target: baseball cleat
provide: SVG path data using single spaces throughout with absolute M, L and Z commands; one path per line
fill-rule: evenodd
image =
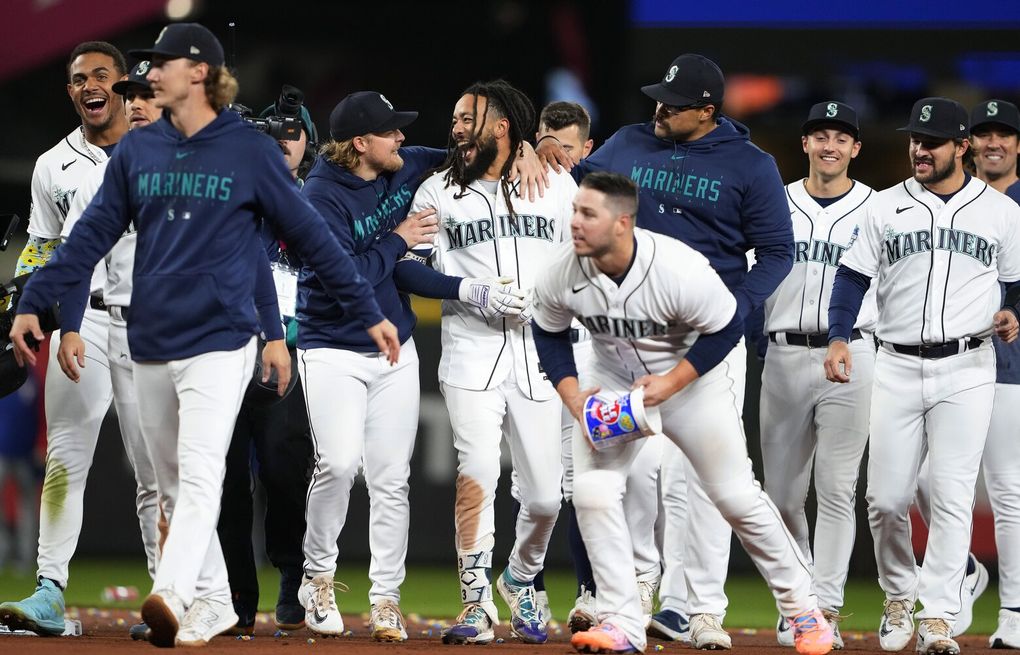
M 974 571 L 966 575 L 963 583 L 961 609 L 957 616 L 952 632 L 952 636 L 959 636 L 965 633 L 972 623 L 974 603 L 987 587 L 989 580 L 989 575 L 986 567 L 971 554 L 967 556 L 973 564 Z
M 691 643 L 689 619 L 681 613 L 667 608 L 653 615 L 652 619 L 646 631 L 650 635 L 659 638 L 687 643 Z
M 65 626 L 64 615 L 65 605 L 62 591 L 54 582 L 46 578 L 40 578 L 37 587 L 32 595 L 19 602 L 6 602 L 0 605 L 0 622 L 11 630 L 27 630 L 42 636 L 61 636 L 64 632 Z
M 289 631 L 305 628 L 305 613 L 304 608 L 300 603 L 297 596 L 303 577 L 303 573 L 300 567 L 280 567 L 280 585 L 274 620 L 276 627 L 282 630 Z
M 659 585 L 659 578 L 655 578 L 651 580 L 638 580 L 639 595 L 641 603 L 644 625 L 647 630 L 651 622 L 654 611 L 654 605 L 655 595 Z
M 581 593 L 577 598 L 574 607 L 568 615 L 568 624 L 571 634 L 588 630 L 595 626 L 598 622 L 596 618 L 596 599 L 592 592 L 583 585 L 581 585 Z
M 619 628 L 609 623 L 602 623 L 590 629 L 573 634 L 571 638 L 571 644 L 578 652 L 587 653 L 634 653 L 638 651 Z
M 920 619 L 917 632 L 916 651 L 930 655 L 959 655 L 960 649 L 956 641 L 952 639 L 952 631 L 947 621 L 943 619 Z
M 833 638 L 833 632 L 823 613 L 818 609 L 813 609 L 794 616 L 789 622 L 792 627 L 796 651 L 802 655 L 825 655 L 832 650 Z
M 207 645 L 214 637 L 229 631 L 238 624 L 238 616 L 231 602 L 223 602 L 205 598 L 197 598 L 185 613 L 176 636 L 175 645 L 179 647 L 199 647 Z
M 488 644 L 494 640 L 493 622 L 482 605 L 475 603 L 466 606 L 456 620 L 455 624 L 443 630 L 442 635 L 443 644 Z
M 845 646 L 844 641 L 840 633 L 839 624 L 845 617 L 840 615 L 837 610 L 822 610 L 823 615 L 827 621 L 833 633 L 833 637 L 832 650 L 842 650 Z
M 715 615 L 702 613 L 692 615 L 689 622 L 691 643 L 694 648 L 705 650 L 729 650 L 732 646 L 731 638 L 722 627 L 719 618 Z
M 548 638 L 546 625 L 542 619 L 536 602 L 534 585 L 530 583 L 523 584 L 519 583 L 510 576 L 509 569 L 505 569 L 497 580 L 496 586 L 500 595 L 507 604 L 511 613 L 510 627 L 512 635 L 525 642 L 537 644 L 545 643 Z
M 404 619 L 397 603 L 392 600 L 386 599 L 372 605 L 370 619 L 371 635 L 374 640 L 385 642 L 399 642 L 406 641 L 408 637 L 406 632 Z
M 552 615 L 547 592 L 546 590 L 536 590 L 535 595 L 539 613 L 542 621 L 547 624 L 552 620 Z
M 793 647 L 795 644 L 794 633 L 789 622 L 785 616 L 780 615 L 779 619 L 776 626 L 776 638 L 779 645 L 787 647 Z
M 346 591 L 346 587 L 340 583 L 335 583 L 332 575 L 321 574 L 311 578 L 306 578 L 298 592 L 298 599 L 305 610 L 305 622 L 308 629 L 317 634 L 325 636 L 341 636 L 344 631 L 344 624 L 335 599 L 334 586 Z
M 915 602 L 903 599 L 898 600 L 885 600 L 885 606 L 879 628 L 879 640 L 881 648 L 886 651 L 899 651 L 906 647 L 913 635 L 914 630 L 913 615 Z
M 998 625 L 996 630 L 989 639 L 989 647 L 997 649 L 1009 648 L 1010 649 L 1020 649 L 1020 612 L 1016 612 L 1006 609 L 1000 609 L 998 617 Z
M 173 647 L 184 613 L 184 605 L 175 592 L 167 589 L 155 591 L 146 598 L 141 607 L 141 616 L 143 621 L 149 628 L 149 642 L 155 646 L 165 648 Z

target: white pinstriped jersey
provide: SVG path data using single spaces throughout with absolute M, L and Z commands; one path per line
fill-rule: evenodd
M 38 158 L 33 173 L 31 187 L 32 201 L 28 229 L 30 235 L 47 240 L 59 239 L 71 202 L 82 180 L 101 163 L 109 158 L 101 148 L 86 142 L 82 128 L 78 127 Z M 100 262 L 93 273 L 91 289 L 101 289 L 105 281 L 105 264 Z
M 134 259 L 137 236 L 132 222 L 131 226 L 103 259 L 106 269 L 105 284 L 100 288 L 93 288 L 93 292 L 100 292 L 106 305 L 125 307 L 130 305 Z M 100 188 L 108 161 L 102 162 L 85 176 L 75 193 L 61 232 L 61 238 L 66 239 L 80 217 Z
M 1000 282 L 1020 281 L 1020 206 L 974 177 L 946 203 L 912 178 L 876 194 L 867 208 L 856 243 L 843 255 L 842 263 L 852 269 L 877 280 L 878 317 L 876 335 L 884 341 L 910 345 L 945 342 L 973 336 L 986 337 L 992 332 L 992 316 L 1001 306 Z
M 795 257 L 792 270 L 776 290 L 765 302 L 765 332 L 790 332 L 812 334 L 828 334 L 828 309 L 833 279 L 843 254 L 856 238 L 868 204 L 874 196 L 873 189 L 857 181 L 844 197 L 824 208 L 807 193 L 803 179 L 787 185 L 786 189 L 794 232 Z M 877 318 L 876 285 L 872 284 L 864 299 L 855 327 L 873 333 Z
M 634 262 L 620 286 L 596 268 L 591 258 L 575 256 L 572 243 L 562 244 L 540 277 L 534 291 L 534 319 L 546 331 L 559 332 L 568 328 L 574 316 L 592 333 L 595 369 L 608 372 L 626 381 L 648 374 L 660 374 L 672 369 L 691 347 L 700 333 L 714 333 L 726 327 L 736 312 L 736 300 L 704 256 L 678 240 L 635 227 L 637 250 Z
M 569 238 L 569 223 L 577 185 L 566 171 L 549 175 L 550 185 L 541 198 L 531 201 L 518 197 L 510 198 L 516 216 L 511 217 L 500 184 L 493 195 L 477 180 L 462 193 L 458 185 L 446 187 L 442 172 L 438 172 L 421 184 L 412 202 L 411 214 L 426 208 L 436 208 L 439 229 L 433 249 L 427 246 L 414 249 L 421 254 L 432 252 L 431 264 L 435 269 L 449 275 L 476 278 L 512 276 L 516 287 L 526 290 L 533 288 L 538 275 L 547 265 L 560 242 Z M 522 393 L 536 401 L 556 397 L 556 392 L 541 369 L 529 325 L 522 326 L 512 319 L 492 318 L 474 306 L 455 300 L 444 300 L 442 304 L 442 352 L 438 374 L 440 381 L 455 387 L 474 390 L 495 389 L 513 370 Z

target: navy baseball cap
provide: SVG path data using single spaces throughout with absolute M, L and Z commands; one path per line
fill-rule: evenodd
M 417 111 L 396 112 L 391 102 L 381 93 L 370 91 L 362 91 L 350 94 L 338 103 L 330 114 L 329 124 L 331 137 L 337 141 L 344 141 L 364 134 L 384 132 L 405 127 L 413 122 L 419 116 Z
M 994 124 L 1004 126 L 1020 134 L 1020 111 L 1016 105 L 1008 101 L 997 99 L 992 99 L 983 102 L 972 109 L 970 116 L 970 129 L 972 134 L 980 126 Z
M 133 85 L 141 86 L 145 89 L 151 89 L 151 85 L 147 79 L 147 75 L 151 67 L 149 60 L 142 60 L 132 68 L 127 79 L 121 80 L 112 85 L 112 90 L 116 93 L 122 95 L 126 95 L 129 88 Z
M 969 134 L 969 120 L 968 113 L 960 103 L 944 97 L 927 97 L 917 101 L 912 108 L 908 124 L 897 130 L 945 139 L 960 139 L 967 138 Z
M 700 104 L 709 104 L 718 105 L 722 102 L 725 86 L 724 76 L 718 65 L 708 58 L 698 54 L 683 54 L 676 58 L 667 70 L 661 82 L 641 87 L 641 91 L 647 96 L 661 103 L 674 106 L 682 106 Z
M 811 106 L 807 120 L 803 125 L 803 134 L 807 135 L 817 127 L 824 125 L 831 125 L 848 133 L 856 140 L 860 140 L 860 129 L 856 110 L 849 105 L 836 101 L 824 101 Z
M 209 29 L 198 23 L 174 23 L 163 28 L 151 49 L 129 51 L 130 55 L 138 59 L 152 59 L 157 56 L 166 59 L 185 58 L 206 63 L 212 66 L 222 66 L 225 60 L 222 45 Z

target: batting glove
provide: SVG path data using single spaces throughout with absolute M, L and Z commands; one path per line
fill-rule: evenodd
M 519 325 L 524 326 L 530 324 L 533 317 L 533 294 L 531 289 L 528 289 L 524 294 L 523 300 L 524 306 L 518 315 L 513 318 Z
M 518 316 L 525 307 L 524 293 L 510 286 L 514 278 L 505 276 L 497 278 L 465 278 L 461 283 L 459 289 L 459 299 L 480 309 L 487 314 L 495 317 L 512 316 Z

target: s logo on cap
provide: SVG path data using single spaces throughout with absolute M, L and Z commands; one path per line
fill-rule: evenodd
M 838 113 L 838 105 L 835 103 L 829 103 L 827 106 L 826 117 L 831 118 L 836 117 Z
M 664 82 L 668 83 L 673 81 L 675 78 L 679 66 L 673 65 L 668 71 L 664 78 Z
M 380 99 L 387 105 L 390 110 L 394 109 L 392 104 L 391 103 L 384 95 L 380 94 L 379 95 Z
M 135 71 L 135 75 L 140 76 L 146 75 L 150 68 L 150 62 L 147 60 L 143 60 L 136 66 Z
M 998 106 L 996 101 L 991 101 L 987 104 L 986 111 L 986 115 L 989 117 L 995 117 L 998 113 Z
M 921 109 L 919 118 L 920 122 L 927 122 L 931 119 L 932 105 L 924 105 Z

